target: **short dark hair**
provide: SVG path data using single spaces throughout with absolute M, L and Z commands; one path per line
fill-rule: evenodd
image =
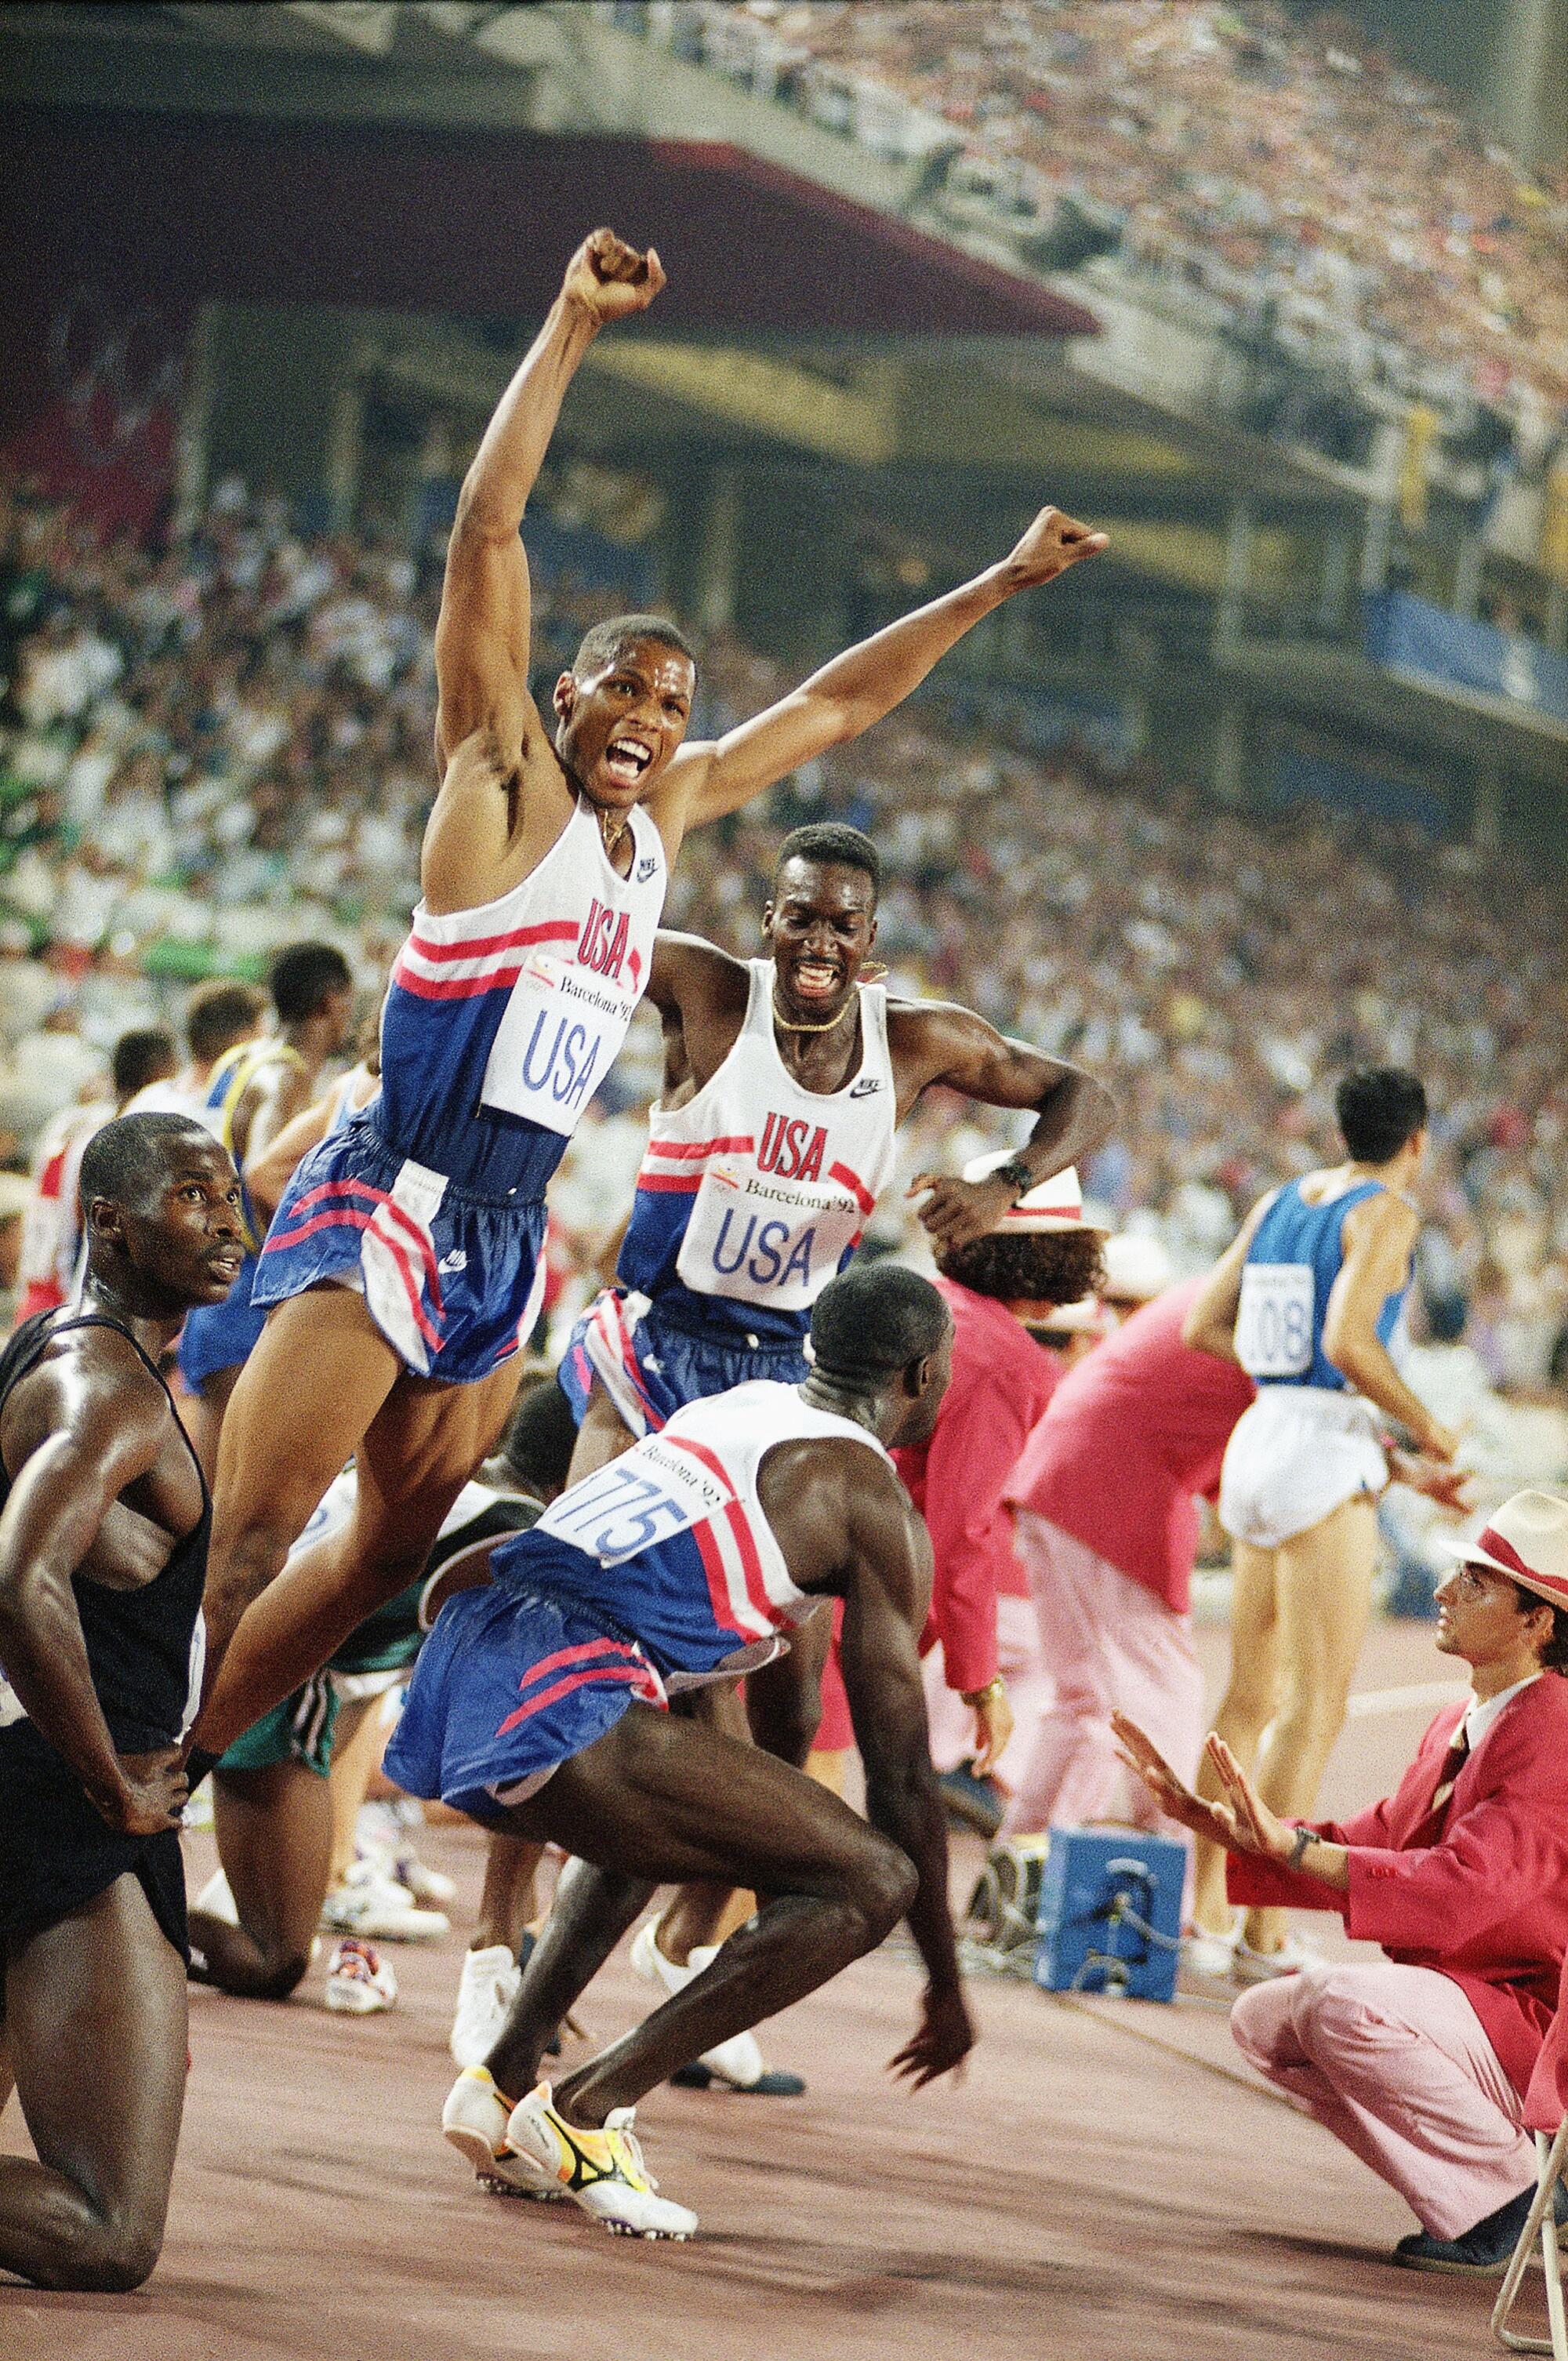
M 565 1488 L 578 1433 L 571 1406 L 555 1375 L 551 1373 L 524 1394 L 515 1409 L 497 1455 L 519 1484 L 548 1501 Z
M 1568 1610 L 1545 1598 L 1524 1585 L 1515 1582 L 1513 1586 L 1519 1612 L 1526 1613 L 1542 1606 L 1550 1608 L 1552 1618 L 1552 1633 L 1541 1653 L 1541 1660 L 1543 1669 L 1560 1673 L 1568 1672 Z
M 103 1126 L 89 1141 L 82 1159 L 79 1186 L 80 1201 L 85 1210 L 98 1198 L 132 1210 L 142 1203 L 167 1171 L 171 1141 L 192 1139 L 210 1148 L 215 1145 L 214 1136 L 204 1126 L 178 1114 L 149 1111 L 120 1116 Z
M 320 1014 L 327 998 L 353 986 L 353 974 L 344 955 L 334 946 L 314 941 L 287 946 L 275 956 L 269 970 L 268 985 L 277 1013 L 283 1021 L 301 1022 Z
M 671 620 L 652 614 L 634 612 L 615 617 L 592 626 L 581 640 L 571 667 L 576 678 L 614 661 L 623 645 L 631 641 L 651 641 L 679 652 L 696 667 L 696 652 L 684 632 Z
M 265 1007 L 265 996 L 252 984 L 219 979 L 198 985 L 191 995 L 185 1013 L 185 1033 L 192 1057 L 206 1064 L 214 1061 L 249 1035 Z
M 1103 1281 L 1102 1234 L 1091 1228 L 1053 1231 L 995 1231 L 937 1256 L 941 1273 L 977 1293 L 1002 1301 L 1030 1301 L 1059 1306 L 1081 1301 Z
M 1378 1165 L 1389 1161 L 1428 1121 L 1428 1104 L 1424 1087 L 1418 1078 L 1402 1069 L 1380 1067 L 1353 1071 L 1342 1079 L 1335 1093 L 1335 1114 L 1353 1159 Z
M 178 1049 L 174 1035 L 166 1027 L 128 1029 L 115 1040 L 110 1060 L 113 1088 L 116 1100 L 125 1101 L 150 1083 L 173 1074 L 178 1065 Z
M 813 1309 L 810 1332 L 815 1364 L 823 1373 L 855 1387 L 878 1389 L 897 1373 L 937 1350 L 949 1323 L 948 1311 L 939 1293 L 927 1280 L 901 1264 L 880 1260 L 854 1264 L 826 1287 Z
M 834 821 L 806 823 L 790 832 L 781 845 L 774 869 L 774 884 L 787 862 L 799 860 L 817 865 L 855 868 L 871 878 L 874 901 L 880 894 L 882 876 L 880 858 L 872 838 L 849 824 Z

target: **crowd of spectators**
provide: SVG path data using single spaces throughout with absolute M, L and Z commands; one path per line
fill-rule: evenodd
M 614 6 L 609 14 L 886 157 L 927 161 L 921 192 L 977 212 L 1047 261 L 1063 238 L 1065 205 L 1091 248 L 1114 250 L 1128 268 L 1206 294 L 1227 320 L 1306 362 L 1436 402 L 1450 415 L 1483 401 L 1539 442 L 1568 402 L 1568 166 L 1534 177 L 1465 119 L 1453 95 L 1398 62 L 1343 15 L 1302 21 L 1269 0 L 685 0 L 674 7 Z
M 937 676 L 934 690 L 838 756 L 786 780 L 765 807 L 693 840 L 673 884 L 670 920 L 750 951 L 781 831 L 812 816 L 844 817 L 873 832 L 888 872 L 879 946 L 897 991 L 959 997 L 1010 1030 L 1103 1073 L 1120 1096 L 1123 1120 L 1086 1179 L 1110 1221 L 1159 1231 L 1182 1270 L 1206 1262 L 1262 1186 L 1333 1152 L 1331 1088 L 1346 1063 L 1366 1057 L 1416 1067 L 1439 1114 L 1422 1259 L 1428 1294 L 1470 1304 L 1469 1343 L 1495 1378 L 1542 1386 L 1568 1312 L 1567 1032 L 1563 880 L 1525 862 L 1304 805 L 1270 818 L 1222 810 L 1143 759 L 1114 765 L 1079 748 L 1043 756 L 951 711 Z M 0 485 L 0 1163 L 25 1158 L 49 1116 L 97 1086 L 111 1043 L 126 1027 L 168 1021 L 192 979 L 212 972 L 253 972 L 285 939 L 336 940 L 373 1003 L 416 895 L 418 840 L 433 791 L 433 640 L 440 552 L 303 532 L 283 504 L 220 484 L 194 532 L 162 554 L 100 545 L 68 509 L 12 480 Z M 644 1017 L 557 1184 L 567 1246 L 584 1261 L 624 1211 L 660 1063 L 657 1028 Z M 775 664 L 722 635 L 705 643 L 696 727 L 705 734 L 758 708 L 787 685 Z M 535 618 L 542 687 L 614 598 L 561 579 L 537 583 Z M 904 1173 L 996 1145 L 964 1103 L 937 1098 L 904 1134 Z M 895 1195 L 877 1218 L 880 1243 L 906 1241 L 909 1217 Z

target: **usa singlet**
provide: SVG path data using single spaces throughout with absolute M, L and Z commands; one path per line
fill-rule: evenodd
M 760 1380 L 677 1411 L 665 1427 L 559 1497 L 531 1531 L 499 1543 L 491 1555 L 492 1587 L 449 1599 L 417 1664 L 403 1719 L 386 1756 L 389 1775 L 411 1794 L 443 1798 L 484 1818 L 497 1802 L 516 1801 L 609 1728 L 634 1700 L 660 1704 L 669 1691 L 749 1671 L 783 1651 L 782 1631 L 803 1620 L 823 1602 L 796 1589 L 758 1495 L 759 1472 L 769 1451 L 792 1439 L 848 1438 L 888 1460 L 880 1442 L 860 1424 L 806 1403 L 795 1388 Z
M 802 1350 L 815 1300 L 846 1263 L 893 1169 L 897 1096 L 887 1041 L 886 992 L 880 984 L 860 988 L 862 1058 L 855 1073 L 834 1093 L 809 1092 L 784 1066 L 774 1035 L 772 961 L 751 961 L 745 1018 L 731 1049 L 706 1085 L 678 1110 L 655 1109 L 618 1272 L 619 1287 L 600 1296 L 577 1326 L 562 1367 L 562 1383 L 580 1415 L 596 1376 L 633 1434 L 656 1429 L 680 1405 L 762 1376 L 795 1382 L 806 1374 Z
M 410 1370 L 460 1383 L 487 1377 L 532 1328 L 543 1287 L 543 1191 L 580 1116 L 618 1054 L 645 985 L 668 875 L 662 840 L 645 812 L 630 812 L 631 869 L 623 879 L 609 861 L 594 808 L 580 797 L 560 838 L 530 876 L 498 901 L 441 917 L 420 907 L 393 972 L 382 1019 L 380 1097 L 302 1162 L 278 1210 L 261 1259 L 254 1300 L 272 1304 L 326 1279 L 362 1287 L 369 1312 Z

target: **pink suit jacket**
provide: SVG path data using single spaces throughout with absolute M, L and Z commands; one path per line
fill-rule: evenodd
M 1230 1855 L 1227 1890 L 1237 1904 L 1340 1909 L 1351 1937 L 1377 1942 L 1394 1961 L 1431 1968 L 1450 1976 L 1465 1992 L 1503 2067 L 1521 2095 L 1529 2086 L 1555 2010 L 1568 1942 L 1568 1679 L 1548 1672 L 1508 1703 L 1461 1772 L 1438 1831 L 1430 1825 L 1431 1801 L 1463 1705 L 1448 1706 L 1435 1718 L 1394 1795 L 1343 1823 L 1310 1823 L 1328 1840 L 1348 1848 L 1349 1891 L 1337 1895 L 1317 1880 L 1250 1857 Z

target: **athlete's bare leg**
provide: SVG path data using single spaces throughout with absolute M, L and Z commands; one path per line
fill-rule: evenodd
M 1245 1771 L 1252 1773 L 1264 1730 L 1275 1713 L 1277 1688 L 1278 1631 L 1274 1553 L 1238 1542 L 1233 1547 L 1230 1675 L 1213 1726 Z M 1194 1924 L 1201 1932 L 1228 1933 L 1234 1916 L 1225 1892 L 1226 1853 L 1218 1846 L 1200 1837 L 1194 1843 Z M 1220 1799 L 1221 1788 L 1205 1750 L 1200 1760 L 1196 1790 L 1212 1801 Z
M 199 1910 L 191 1913 L 191 1941 L 205 1963 L 195 1978 L 237 1996 L 277 2001 L 286 1999 L 304 1977 L 332 1876 L 334 1813 L 331 1781 L 299 1762 L 285 1762 L 248 1770 L 215 1770 L 213 1775 L 214 1834 L 239 1920 L 236 1927 Z M 334 1739 L 334 1776 L 368 1721 L 371 1700 L 361 1700 L 341 1708 Z
M 1372 1499 L 1364 1497 L 1344 1502 L 1328 1517 L 1274 1553 L 1279 1667 L 1277 1708 L 1257 1754 L 1255 1784 L 1266 1804 L 1283 1817 L 1304 1817 L 1311 1813 L 1328 1759 L 1343 1725 L 1347 1700 L 1366 1627 L 1376 1553 L 1376 1512 Z M 1277 1949 L 1286 1938 L 1285 1912 L 1254 1909 L 1247 1916 L 1245 1938 L 1256 1950 Z
M 806 1768 L 820 1719 L 820 1677 L 832 1638 L 833 1616 L 824 1608 L 791 1633 L 789 1652 L 751 1675 L 741 1691 L 728 1684 L 716 1684 L 691 1694 L 690 1708 L 712 1727 L 758 1745 L 796 1768 Z M 654 1937 L 659 1948 L 674 1964 L 686 1965 L 693 1949 L 720 1943 L 752 1915 L 756 1904 L 751 1893 L 707 1883 L 683 1885 L 663 1913 Z
M 192 1398 L 187 1426 L 200 1463 L 210 1486 L 214 1483 L 217 1469 L 222 1432 L 229 1405 L 243 1368 L 242 1362 L 214 1372 L 203 1381 L 199 1392 Z
M 187 1999 L 184 1964 L 159 1927 L 137 1879 L 127 1872 L 93 1901 L 10 1950 L 4 1963 L 5 2015 L 16 2088 L 38 2160 L 0 2157 L 0 2267 L 44 2288 L 118 2292 L 139 2286 L 152 2271 L 160 2249 L 186 2081 Z
M 632 1447 L 636 1440 L 601 1385 L 595 1379 L 568 1469 L 567 1485 L 576 1484 Z
M 515 1359 L 477 1384 L 453 1387 L 407 1376 L 353 1295 L 318 1290 L 279 1307 L 250 1361 L 225 1425 L 214 1552 L 220 1620 L 240 1600 L 251 1602 L 210 1691 L 195 1734 L 198 1745 L 219 1752 L 322 1664 L 362 1620 L 417 1577 L 456 1497 L 504 1429 L 521 1374 Z M 325 1303 L 323 1341 L 335 1348 L 323 1356 L 357 1392 L 353 1409 L 321 1412 L 332 1431 L 330 1451 L 310 1436 L 299 1398 L 314 1402 L 323 1382 L 313 1372 L 302 1383 L 315 1330 L 302 1307 Z M 357 1460 L 356 1506 L 347 1527 L 283 1564 L 289 1547 L 351 1451 Z M 287 1314 L 298 1312 L 260 1372 L 257 1365 Z M 306 1481 L 294 1476 L 288 1455 L 295 1449 L 311 1462 Z M 269 1421 L 269 1403 L 281 1398 L 283 1408 Z
M 326 1489 L 352 1455 L 400 1376 L 401 1364 L 356 1295 L 346 1288 L 320 1287 L 276 1306 L 241 1374 L 224 1422 L 214 1488 L 214 1529 L 204 1605 L 208 1639 L 209 1696 L 242 1613 L 277 1575 Z M 219 1748 L 267 1710 L 263 1704 L 215 1742 L 201 1728 L 197 1742 Z
M 333 1758 L 327 1782 L 332 1831 L 329 1889 L 340 1886 L 356 1858 L 357 1817 L 386 1743 L 388 1727 L 382 1716 L 384 1696 L 341 1703 L 334 1740 Z
M 529 1924 L 538 1915 L 537 1872 L 544 1851 L 543 1844 L 492 1830 L 488 1842 L 485 1872 L 478 1917 L 468 1942 L 468 1949 L 476 1950 L 504 1946 L 516 1956 Z
M 533 2085 L 548 2029 L 564 2017 L 658 1881 L 748 1886 L 766 1898 L 756 1916 L 725 1944 L 710 1966 L 621 2038 L 562 2081 L 555 2098 L 566 2119 L 587 2128 L 601 2125 L 611 2109 L 631 2104 L 692 2059 L 793 2004 L 882 1941 L 913 1903 L 917 1877 L 908 1859 L 842 1803 L 770 1754 L 696 1723 L 633 1705 L 611 1730 L 557 1771 L 539 1793 L 508 1815 L 511 1832 L 556 1841 L 579 1859 L 524 1973 L 513 2020 L 488 2061 L 499 2088 L 517 2098 Z
M 214 1818 L 220 1859 L 235 1900 L 238 1927 L 195 1909 L 191 1916 L 191 1944 L 203 1964 L 194 1970 L 195 1979 L 241 1997 L 281 2002 L 296 1988 L 307 1971 L 327 1885 L 331 1847 L 331 1810 L 325 1778 L 291 1761 L 255 1769 L 213 1773 Z

